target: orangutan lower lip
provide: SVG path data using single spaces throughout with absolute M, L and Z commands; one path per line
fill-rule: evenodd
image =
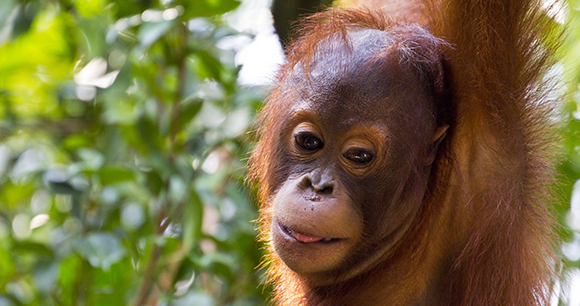
M 295 231 L 292 230 L 287 227 L 284 227 L 284 230 L 297 240 L 297 241 L 305 243 L 310 243 L 322 241 L 329 241 L 332 239 L 328 238 L 324 238 L 320 237 L 312 236 Z
M 308 235 L 294 230 L 277 222 L 279 227 L 287 236 L 291 237 L 295 240 L 302 243 L 318 243 L 316 242 L 325 243 L 330 243 L 345 240 L 344 238 L 327 238 Z

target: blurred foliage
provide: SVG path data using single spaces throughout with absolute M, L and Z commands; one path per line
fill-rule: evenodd
M 229 27 L 220 16 L 237 8 L 240 3 L 234 0 L 159 1 L 139 0 L 116 1 L 104 0 L 1 0 L 0 5 L 0 305 L 263 305 L 269 290 L 260 285 L 261 272 L 256 270 L 262 255 L 254 237 L 255 207 L 244 184 L 245 173 L 244 160 L 251 146 L 246 133 L 262 98 L 255 89 L 241 88 L 237 83 L 238 68 L 234 63 L 234 50 L 216 47 L 221 42 L 245 35 Z
M 573 305 L 570 303 L 580 303 L 580 295 L 576 294 L 580 287 L 580 232 L 580 64 L 578 60 L 580 56 L 580 0 L 567 0 L 565 9 L 563 10 L 567 23 L 565 28 L 566 40 L 562 49 L 562 66 L 555 69 L 564 76 L 568 87 L 564 89 L 568 94 L 562 109 L 563 121 L 560 135 L 563 142 L 563 153 L 562 160 L 558 167 L 560 175 L 556 188 L 561 197 L 554 207 L 560 226 L 560 236 L 564 242 L 562 246 L 562 258 L 564 262 L 563 271 L 565 275 L 570 274 L 575 276 L 575 286 L 571 287 L 564 281 L 561 291 L 559 305 Z M 577 300 L 573 301 L 569 300 L 571 295 L 575 295 Z
M 260 90 L 237 85 L 238 68 L 234 63 L 234 50 L 219 47 L 220 43 L 247 35 L 229 27 L 221 16 L 236 9 L 240 3 L 234 0 L 125 0 L 0 0 L 0 305 L 263 305 L 270 289 L 263 286 L 263 271 L 256 269 L 263 255 L 254 238 L 255 207 L 244 184 L 245 173 L 244 162 L 251 147 L 247 134 L 261 99 Z M 558 166 L 561 173 L 557 187 L 562 197 L 555 207 L 560 219 L 565 270 L 580 269 L 580 224 L 571 223 L 570 199 L 580 174 L 580 11 L 580 0 L 567 0 L 568 34 L 562 66 L 556 73 L 565 75 L 571 94 L 561 113 L 564 118 L 561 133 L 564 144 L 564 159 Z M 570 292 L 563 289 L 561 304 L 565 305 Z

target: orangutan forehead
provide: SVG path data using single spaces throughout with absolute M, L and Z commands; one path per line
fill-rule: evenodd
M 368 120 L 373 121 L 385 118 L 391 114 L 404 112 L 416 109 L 418 105 L 429 108 L 432 98 L 425 85 L 421 83 L 419 77 L 400 67 L 395 63 L 387 60 L 383 62 L 365 63 L 342 67 L 339 71 L 336 67 L 320 65 L 308 78 L 301 78 L 299 73 L 285 86 L 289 99 L 285 102 L 292 104 L 294 108 L 304 109 L 308 108 L 322 117 L 326 120 L 337 121 L 343 121 L 349 118 L 353 120 Z
M 293 73 L 302 78 L 306 78 L 314 82 L 335 79 L 345 79 L 352 80 L 358 74 L 367 70 L 378 63 L 383 63 L 391 52 L 391 47 L 395 40 L 388 32 L 371 29 L 358 29 L 349 31 L 346 36 L 335 35 L 327 37 L 318 44 L 315 52 L 304 57 L 294 66 Z
M 393 100 L 387 99 L 375 100 L 367 102 L 353 103 L 353 100 L 349 100 L 345 99 L 341 100 L 329 98 L 325 99 L 319 98 L 316 100 L 311 99 L 295 101 L 284 118 L 286 126 L 291 127 L 295 126 L 302 122 L 311 122 L 330 132 L 341 134 L 353 129 L 354 127 L 361 129 L 361 122 L 365 123 L 364 130 L 372 130 L 384 136 L 395 126 L 399 128 L 405 126 L 404 121 L 410 117 L 405 107 L 401 107 L 400 103 L 401 99 L 395 98 Z M 372 108 L 368 107 L 373 104 Z

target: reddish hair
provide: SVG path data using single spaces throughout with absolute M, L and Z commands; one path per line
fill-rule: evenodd
M 276 172 L 273 161 L 278 152 L 276 146 L 286 92 L 280 85 L 273 91 L 260 115 L 259 142 L 250 159 L 250 180 L 259 185 L 260 217 L 260 239 L 267 245 L 270 281 L 274 283 L 274 299 L 286 305 L 330 305 L 377 301 L 381 290 L 391 294 L 390 302 L 395 305 L 408 303 L 438 273 L 446 273 L 448 281 L 437 294 L 444 305 L 547 305 L 556 260 L 553 251 L 552 217 L 547 207 L 551 194 L 548 187 L 553 180 L 554 134 L 549 119 L 552 106 L 544 99 L 548 90 L 542 81 L 542 77 L 553 62 L 553 50 L 557 47 L 542 38 L 545 32 L 553 29 L 545 22 L 539 1 L 460 0 L 425 1 L 427 16 L 433 16 L 428 25 L 436 39 L 417 26 L 394 21 L 381 12 L 357 9 L 332 9 L 307 18 L 300 30 L 300 38 L 289 48 L 288 61 L 278 74 L 278 84 L 283 83 L 291 70 L 300 64 L 307 76 L 321 42 L 338 39 L 348 45 L 347 33 L 360 29 L 374 29 L 387 32 L 395 39 L 390 49 L 397 51 L 402 62 L 415 68 L 432 83 L 439 123 L 452 125 L 446 140 L 444 152 L 433 167 L 430 190 L 411 230 L 407 234 L 410 239 L 396 246 L 399 253 L 385 261 L 377 268 L 389 274 L 371 273 L 355 280 L 369 289 L 340 287 L 310 288 L 302 278 L 284 265 L 271 247 L 269 228 L 271 217 L 269 198 L 274 192 Z M 349 300 L 346 292 L 375 291 L 358 300 Z M 448 261 L 449 269 L 442 272 L 437 270 L 441 261 Z

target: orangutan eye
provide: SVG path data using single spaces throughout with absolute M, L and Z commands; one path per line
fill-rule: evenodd
M 296 144 L 302 149 L 306 151 L 314 152 L 319 150 L 323 148 L 323 144 L 322 140 L 315 136 L 309 133 L 301 133 L 294 136 Z
M 372 161 L 374 157 L 373 153 L 370 152 L 364 149 L 356 148 L 352 148 L 354 149 L 350 149 L 342 155 L 350 161 L 358 165 L 364 165 L 368 164 Z

